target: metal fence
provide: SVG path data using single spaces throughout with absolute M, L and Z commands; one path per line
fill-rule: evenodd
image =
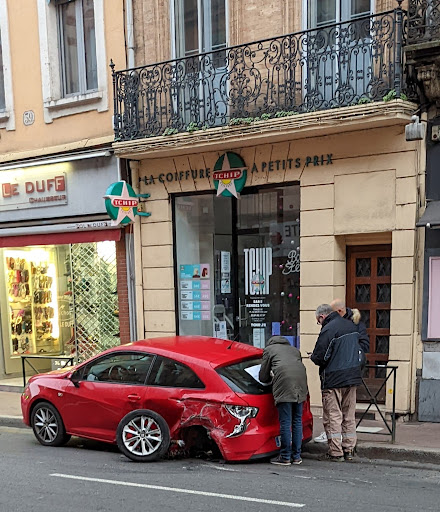
M 440 39 L 440 0 L 410 0 L 408 8 L 408 44 L 414 44 L 421 43 Z
M 77 360 L 80 362 L 106 349 L 120 344 L 119 335 L 118 301 L 117 288 L 116 257 L 116 247 L 114 242 L 99 242 L 95 243 L 72 244 L 71 249 L 72 301 L 75 350 Z
M 400 98 L 402 90 L 402 76 L 403 12 L 400 7 L 396 10 L 340 23 L 188 57 L 116 72 L 112 63 L 114 94 L 114 128 L 116 141 L 122 141 L 227 125 L 245 119 L 267 119 L 320 110 L 380 101 L 387 95 Z
M 378 412 L 383 422 L 386 429 L 385 434 L 391 436 L 391 442 L 395 444 L 396 428 L 395 400 L 396 394 L 396 376 L 397 366 L 385 365 L 366 365 L 365 368 L 371 368 L 375 369 L 377 374 L 377 369 L 381 370 L 384 372 L 382 384 L 373 390 L 363 378 L 363 386 L 369 398 L 369 405 L 358 420 L 356 427 L 360 425 L 363 420 L 368 418 L 369 411 L 373 408 Z M 387 419 L 385 413 L 381 408 L 383 404 L 379 397 L 384 389 L 387 392 L 387 382 L 392 380 L 392 388 L 388 388 L 388 392 L 392 392 L 392 409 L 390 415 L 390 419 Z M 371 434 L 375 434 L 384 435 L 382 432 L 371 432 Z

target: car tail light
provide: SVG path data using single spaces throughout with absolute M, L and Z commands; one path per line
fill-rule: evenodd
M 240 423 L 234 427 L 233 432 L 232 432 L 226 436 L 227 438 L 236 437 L 242 434 L 247 430 L 249 423 L 247 420 L 256 416 L 258 412 L 258 408 L 249 406 L 241 406 L 235 405 L 225 404 L 227 411 L 233 416 L 238 419 Z
M 229 413 L 236 418 L 240 420 L 243 418 L 248 418 L 248 417 L 252 418 L 256 417 L 257 414 L 259 409 L 257 407 L 245 406 L 232 405 L 226 404 L 225 406 Z

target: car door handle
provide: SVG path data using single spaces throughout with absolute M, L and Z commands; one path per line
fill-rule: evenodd
M 128 394 L 128 400 L 131 401 L 138 401 L 142 398 L 138 395 L 134 394 L 130 394 L 129 396 Z

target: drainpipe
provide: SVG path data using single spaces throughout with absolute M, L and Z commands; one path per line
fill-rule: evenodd
M 127 68 L 135 68 L 135 56 L 134 33 L 133 6 L 133 0 L 126 0 L 125 4 L 126 18 L 126 33 L 127 57 Z

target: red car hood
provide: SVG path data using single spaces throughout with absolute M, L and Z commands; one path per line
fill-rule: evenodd
M 53 370 L 49 372 L 37 374 L 33 376 L 28 380 L 30 381 L 28 382 L 33 381 L 50 376 L 52 378 L 60 378 L 60 379 L 64 378 L 69 374 L 73 372 L 75 368 L 75 366 L 71 366 L 67 368 L 62 368 L 55 370 Z

